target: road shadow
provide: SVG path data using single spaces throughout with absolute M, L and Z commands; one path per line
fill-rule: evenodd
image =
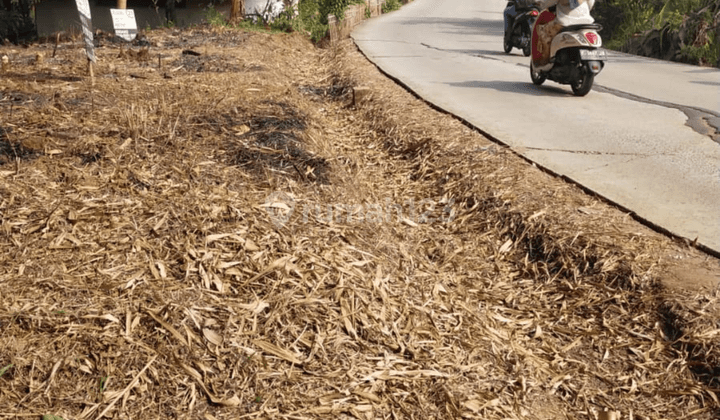
M 698 84 L 713 86 L 720 86 L 720 82 L 702 81 L 691 81 L 691 83 Z
M 439 48 L 428 45 L 428 47 L 446 52 L 467 55 L 475 56 L 484 58 L 497 59 L 496 57 L 506 57 L 511 56 L 516 54 L 507 54 L 500 50 L 491 50 L 469 49 L 451 49 Z M 520 53 L 519 56 L 523 56 Z
M 468 34 L 477 35 L 483 34 L 488 35 L 502 35 L 504 31 L 502 21 L 477 18 L 470 19 L 452 18 L 420 18 L 416 19 L 404 19 L 397 22 L 402 25 L 415 26 L 425 25 L 434 26 L 439 26 L 444 27 L 443 33 L 459 34 L 468 35 Z
M 487 81 L 471 80 L 473 81 L 455 82 L 447 83 L 449 86 L 467 88 L 479 88 L 492 89 L 503 92 L 516 93 L 539 97 L 545 97 L 549 96 L 560 97 L 574 96 L 571 91 L 563 89 L 559 86 L 545 85 L 541 86 L 537 86 L 530 82 L 525 83 L 521 82 L 501 81 Z
M 524 55 L 521 50 L 515 48 L 509 53 L 505 53 L 499 46 L 497 50 L 475 50 L 475 55 L 482 58 L 486 58 L 496 60 L 500 60 L 505 61 L 501 58 L 506 58 L 517 57 L 522 58 L 527 60 L 525 67 L 529 67 L 530 58 L 525 56 Z M 507 63 L 512 64 L 512 61 L 507 61 Z M 523 64 L 521 63 L 514 63 L 517 64 Z
M 472 49 L 456 49 L 440 48 L 430 45 L 422 43 L 426 47 L 438 50 L 445 52 L 454 53 L 496 60 L 501 60 L 501 57 L 520 57 L 530 59 L 523 55 L 521 51 L 515 49 L 508 54 L 500 49 L 496 50 Z
M 687 73 L 716 73 L 720 72 L 720 69 L 716 68 L 702 68 L 698 69 L 692 70 L 687 71 Z
M 510 53 L 506 53 L 500 49 L 491 51 L 489 50 L 480 50 L 478 54 L 482 56 L 487 55 L 495 55 L 505 57 L 518 57 L 527 59 L 528 66 L 530 60 L 529 56 L 525 56 L 520 49 L 513 47 L 513 49 Z
M 691 67 L 694 65 L 674 61 L 651 57 L 647 57 L 638 55 L 634 55 L 620 52 L 608 49 L 605 49 L 609 56 L 609 61 L 624 63 L 645 63 L 649 62 L 664 63 L 678 66 Z M 697 66 L 698 68 L 683 71 L 683 73 L 716 73 L 720 72 L 720 69 L 712 67 L 701 67 Z
M 504 8 L 499 10 L 494 10 L 490 11 L 486 10 L 476 10 L 475 12 L 479 13 L 490 14 L 496 14 L 502 16 Z

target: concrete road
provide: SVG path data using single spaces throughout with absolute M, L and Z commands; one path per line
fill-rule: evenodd
M 352 37 L 364 54 L 384 71 L 433 104 L 464 119 L 538 164 L 563 175 L 637 214 L 641 218 L 674 234 L 693 240 L 720 254 L 720 144 L 712 137 L 720 133 L 720 70 L 679 64 L 615 53 L 595 80 L 593 91 L 585 97 L 574 97 L 569 86 L 547 81 L 540 87 L 531 84 L 528 59 L 516 48 L 509 56 L 502 51 L 502 11 L 506 2 L 500 0 L 416 0 L 397 11 L 365 22 L 354 30 Z

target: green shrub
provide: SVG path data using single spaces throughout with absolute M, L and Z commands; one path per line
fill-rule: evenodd
M 609 0 L 605 1 L 597 1 L 593 11 L 593 15 L 597 21 L 603 25 L 602 35 L 607 47 L 613 49 L 617 49 L 626 44 L 629 39 L 638 34 L 654 28 L 659 29 L 667 26 L 671 30 L 677 30 L 683 22 L 686 16 L 712 3 L 715 0 Z
M 294 14 L 292 10 L 285 10 L 273 20 L 270 24 L 271 29 L 278 31 L 285 32 L 291 32 L 295 31 L 299 29 L 299 19 L 295 18 Z
M 327 23 L 323 23 L 322 14 L 321 15 L 319 0 L 300 0 L 298 5 L 297 15 L 294 10 L 286 10 L 268 24 L 273 31 L 290 32 L 297 31 L 308 35 L 313 42 L 317 43 L 327 36 L 328 31 L 328 27 Z M 328 20 L 325 14 L 325 22 Z
M 24 41 L 35 39 L 37 34 L 36 28 L 33 20 L 28 16 L 24 16 L 17 12 L 8 12 L 0 9 L 0 40 L 8 39 L 17 43 Z
M 602 35 L 605 37 L 607 47 L 611 49 L 618 49 L 627 42 L 633 36 L 653 27 L 652 19 L 657 13 L 655 6 L 652 1 L 636 0 L 612 0 L 607 2 L 608 6 L 604 11 L 612 16 L 613 21 L 608 25 L 605 20 L 598 19 L 604 28 L 610 26 L 609 30 Z
M 687 61 L 693 62 L 697 64 L 714 65 L 718 62 L 718 48 L 712 48 L 713 42 L 709 42 L 704 45 L 699 47 L 695 46 L 684 46 L 681 50 L 681 54 L 686 56 L 689 60 Z
M 330 14 L 334 15 L 338 20 L 342 20 L 344 17 L 344 13 L 348 6 L 352 4 L 362 4 L 366 3 L 362 0 L 319 0 L 318 4 L 318 8 L 321 18 L 321 23 L 327 24 L 327 16 Z
M 299 27 L 309 35 L 312 41 L 316 43 L 323 39 L 327 34 L 328 30 L 327 19 L 325 15 L 324 24 L 320 9 L 319 0 L 300 0 L 298 6 L 298 16 L 295 18 L 299 20 Z
M 215 7 L 211 4 L 205 9 L 205 19 L 207 23 L 213 26 L 226 26 L 227 24 L 225 17 L 221 12 L 214 8 Z
M 385 4 L 382 5 L 382 13 L 387 13 L 396 10 L 398 10 L 401 6 L 400 2 L 397 0 L 387 0 Z
M 352 4 L 364 4 L 364 0 L 300 0 L 298 4 L 297 16 L 294 10 L 287 10 L 283 12 L 271 22 L 267 23 L 272 32 L 291 32 L 296 31 L 306 34 L 313 42 L 317 43 L 327 36 L 328 30 L 327 16 L 332 13 L 339 19 L 343 19 L 346 8 Z M 210 4 L 205 11 L 205 19 L 210 25 L 219 26 L 228 26 L 225 17 Z M 243 20 L 235 27 L 247 30 L 260 31 L 268 31 L 263 22 L 254 22 L 250 20 Z M 390 0 L 394 2 L 399 5 L 398 0 Z M 370 11 L 366 9 L 366 14 Z
M 707 41 L 702 46 L 689 45 L 683 46 L 680 52 L 688 62 L 696 64 L 713 65 L 713 66 L 717 64 L 720 58 L 720 46 L 715 31 L 707 31 Z M 693 37 L 697 36 L 697 32 L 699 31 L 699 27 L 695 27 L 693 31 Z

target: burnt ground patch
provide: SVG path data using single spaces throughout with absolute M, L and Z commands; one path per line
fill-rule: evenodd
M 677 302 L 657 301 L 657 308 L 663 332 L 669 346 L 678 356 L 685 359 L 689 369 L 699 381 L 712 390 L 717 396 L 720 392 L 720 348 L 713 343 L 701 340 L 695 338 L 688 321 L 696 316 L 698 311 L 685 307 Z M 702 306 L 709 304 L 707 299 L 700 298 L 698 304 Z M 716 409 L 714 418 L 720 418 L 720 409 Z
M 0 166 L 13 162 L 17 159 L 24 160 L 28 160 L 36 158 L 39 154 L 38 152 L 22 145 L 11 141 L 8 137 L 12 130 L 10 127 L 0 127 Z
M 300 85 L 297 90 L 302 94 L 314 97 L 319 100 L 330 99 L 340 99 L 352 93 L 352 87 L 348 84 L 339 82 L 337 83 L 333 83 L 327 86 Z
M 235 59 L 230 58 L 223 56 L 211 54 L 207 55 L 200 53 L 196 55 L 184 53 L 170 64 L 173 67 L 183 67 L 183 70 L 189 72 L 212 72 L 216 73 L 239 72 L 243 71 L 243 67 L 237 63 Z
M 252 142 L 236 146 L 232 152 L 231 162 L 236 165 L 245 169 L 256 177 L 266 178 L 268 169 L 277 170 L 298 181 L 322 184 L 329 184 L 329 164 L 326 159 L 313 155 L 301 147 L 301 143 L 297 139 L 281 134 L 271 134 Z M 284 147 L 273 147 L 263 146 L 263 143 L 274 145 L 284 144 Z
M 24 160 L 30 160 L 39 156 L 39 153 L 31 149 L 25 147 L 19 144 L 14 144 L 7 140 L 0 138 L 0 166 L 13 162 L 17 159 Z
M 64 75 L 53 74 L 49 72 L 20 73 L 16 72 L 9 72 L 2 76 L 10 78 L 21 81 L 34 82 L 42 83 L 50 81 L 75 82 L 79 82 L 83 80 L 81 77 Z
M 0 104 L 15 106 L 37 105 L 41 106 L 48 103 L 49 101 L 47 97 L 40 94 L 6 90 L 1 92 L 0 93 Z M 18 76 L 25 80 L 29 80 L 32 78 L 27 75 L 20 75 Z M 12 77 L 12 75 L 8 75 L 8 77 Z
M 262 115 L 255 115 L 246 119 L 244 124 L 239 122 L 231 122 L 232 118 L 228 115 L 224 119 L 232 126 L 244 125 L 247 132 L 238 136 L 237 140 L 232 141 L 227 147 L 230 163 L 241 167 L 257 177 L 267 177 L 267 170 L 279 171 L 297 181 L 309 183 L 328 184 L 329 180 L 330 166 L 327 160 L 308 151 L 303 140 L 303 132 L 308 128 L 307 116 L 293 106 L 285 102 L 269 101 L 263 101 L 262 104 L 268 111 Z
M 267 108 L 267 112 L 263 115 L 253 116 L 250 122 L 250 127 L 256 130 L 265 132 L 273 130 L 283 131 L 296 129 L 303 130 L 307 127 L 307 116 L 302 112 L 293 106 L 285 102 L 267 100 L 260 103 Z
M 210 44 L 219 47 L 237 47 L 243 45 L 247 40 L 251 38 L 253 34 L 237 32 L 230 34 L 214 34 L 207 31 L 200 30 L 198 31 L 174 31 L 172 35 L 162 42 L 162 48 L 195 48 Z
M 98 161 L 102 159 L 103 157 L 102 153 L 101 153 L 97 151 L 93 152 L 94 151 L 88 151 L 90 152 L 82 153 L 78 153 L 78 157 L 80 157 L 81 164 L 83 165 L 87 165 Z

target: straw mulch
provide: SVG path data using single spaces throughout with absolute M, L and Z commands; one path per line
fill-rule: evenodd
M 300 35 L 272 35 L 200 28 L 148 33 L 149 47 L 120 48 L 107 39 L 99 49 L 94 86 L 87 80 L 81 44 L 43 45 L 12 51 L 4 47 L 13 64 L 0 81 L 0 418 L 31 418 L 53 413 L 66 419 L 118 418 L 257 419 L 357 418 L 362 419 L 611 419 L 603 410 L 620 412 L 623 419 L 709 419 L 718 417 L 717 294 L 667 291 L 659 281 L 672 255 L 699 255 L 641 226 L 616 209 L 543 172 L 446 115 L 440 114 L 379 74 L 347 41 L 334 49 L 316 50 Z M 369 94 L 353 103 L 353 88 L 360 86 Z

